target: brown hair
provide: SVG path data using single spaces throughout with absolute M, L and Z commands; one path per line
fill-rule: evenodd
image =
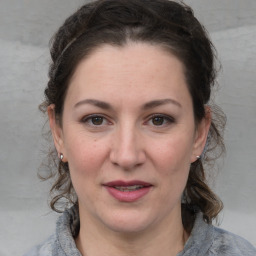
M 184 4 L 166 0 L 98 0 L 83 6 L 65 21 L 52 39 L 51 50 L 52 63 L 49 70 L 49 81 L 45 91 L 46 100 L 39 107 L 44 113 L 50 104 L 54 104 L 56 116 L 61 124 L 61 119 L 65 97 L 70 80 L 79 62 L 103 44 L 109 44 L 115 46 L 124 46 L 128 41 L 143 42 L 163 47 L 176 56 L 184 64 L 186 81 L 192 98 L 193 104 L 195 121 L 200 122 L 205 116 L 205 104 L 209 103 L 212 89 L 215 84 L 216 71 L 215 64 L 215 50 L 204 28 L 194 16 L 192 9 Z M 205 221 L 209 223 L 218 215 L 222 208 L 222 203 L 207 185 L 204 167 L 211 161 L 216 159 L 224 149 L 222 134 L 225 122 L 225 118 L 220 109 L 212 108 L 213 118 L 208 136 L 207 146 L 202 157 L 192 164 L 184 194 L 183 203 L 183 220 L 184 226 L 187 230 L 191 230 L 191 224 L 196 212 L 200 210 L 203 214 Z M 64 197 L 73 204 L 78 203 L 72 184 L 69 173 L 68 163 L 63 163 L 57 159 L 56 151 L 52 156 L 57 168 L 51 167 L 51 176 L 55 176 L 56 180 L 51 189 L 53 196 L 51 203 L 52 209 L 58 211 L 55 204 Z

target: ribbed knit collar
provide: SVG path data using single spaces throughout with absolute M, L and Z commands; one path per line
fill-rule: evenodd
M 63 253 L 67 255 L 78 256 L 82 256 L 76 246 L 74 238 L 78 235 L 80 224 L 79 218 L 78 207 L 73 205 L 73 207 L 65 211 L 59 218 L 57 222 L 56 231 L 57 245 L 54 249 L 54 255 L 63 255 Z M 208 224 L 204 222 L 202 214 L 198 212 L 191 234 L 184 247 L 183 251 L 177 254 L 177 256 L 205 255 L 211 246 L 213 240 L 213 236 L 214 230 L 213 226 Z

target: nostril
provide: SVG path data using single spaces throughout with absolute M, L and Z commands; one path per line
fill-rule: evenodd
M 113 142 L 110 154 L 110 160 L 112 163 L 114 165 L 124 169 L 125 170 L 129 170 L 139 166 L 143 164 L 145 160 L 145 157 L 143 148 L 143 144 L 137 133 L 134 129 L 134 127 L 131 127 L 130 122 L 129 125 L 124 125 L 122 129 L 120 128 L 119 132 L 115 134 L 115 136 L 112 141 L 114 141 Z

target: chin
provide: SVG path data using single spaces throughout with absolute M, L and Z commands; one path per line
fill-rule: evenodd
M 111 213 L 111 215 L 106 218 L 103 218 L 106 220 L 102 220 L 106 227 L 107 227 L 113 231 L 125 234 L 135 233 L 139 233 L 144 231 L 151 227 L 155 221 L 154 218 L 151 217 L 141 212 L 137 212 L 136 214 L 132 213 L 128 213 L 126 209 L 126 212 L 122 214 L 121 212 Z
M 122 234 L 127 235 L 131 234 L 144 232 L 150 226 L 143 223 L 132 223 L 132 226 L 130 222 L 125 224 L 121 222 L 119 223 L 113 223 L 113 225 L 110 224 L 108 227 L 113 231 Z

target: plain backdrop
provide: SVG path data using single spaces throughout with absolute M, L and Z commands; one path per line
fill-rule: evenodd
M 44 157 L 47 144 L 42 137 L 42 128 L 45 120 L 37 108 L 43 97 L 43 90 L 47 82 L 47 71 L 50 61 L 48 47 L 48 42 L 51 36 L 69 14 L 73 13 L 85 0 L 0 0 L 0 130 L 0 256 L 10 255 L 15 256 L 21 255 L 35 244 L 43 240 L 54 231 L 57 215 L 51 211 L 47 204 L 49 183 L 42 183 L 37 177 L 37 171 Z M 216 95 L 216 100 L 227 115 L 228 121 L 225 136 L 227 151 L 226 159 L 219 161 L 219 174 L 215 182 L 214 189 L 224 202 L 225 208 L 219 219 L 222 227 L 243 236 L 256 246 L 256 135 L 256 14 L 256 0 L 188 0 L 184 2 L 193 7 L 196 15 L 202 23 L 206 26 L 217 49 L 223 68 L 219 75 L 219 81 L 220 87 Z

